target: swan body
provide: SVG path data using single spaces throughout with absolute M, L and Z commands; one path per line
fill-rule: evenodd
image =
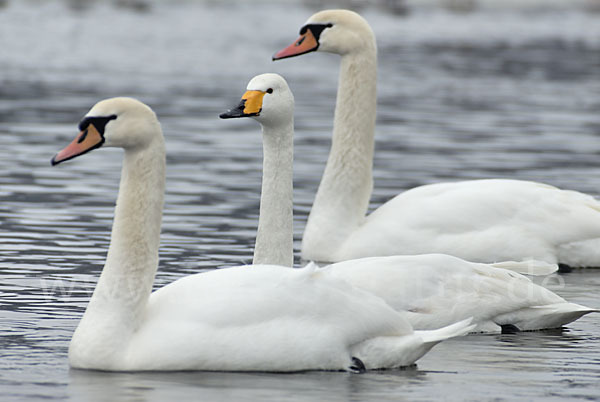
M 559 327 L 595 310 L 569 302 L 544 287 L 535 284 L 524 276 L 509 270 L 533 273 L 547 273 L 548 264 L 536 262 L 506 262 L 494 264 L 472 263 L 456 257 L 440 254 L 426 254 L 353 259 L 326 266 L 325 271 L 339 279 L 379 297 L 408 320 L 416 330 L 429 330 L 452 324 L 472 317 L 473 332 L 498 332 L 507 327 L 520 330 L 535 330 Z M 286 255 L 285 261 L 292 261 L 293 251 L 290 245 L 285 251 L 277 248 L 282 246 L 278 239 L 292 237 L 292 184 L 293 104 L 291 92 L 284 79 L 278 75 L 266 74 L 252 78 L 247 88 L 271 88 L 272 94 L 263 104 L 259 115 L 241 112 L 245 102 L 240 107 L 222 115 L 222 117 L 252 117 L 262 124 L 265 157 L 259 224 L 261 235 L 256 237 L 255 262 L 268 263 L 279 260 L 281 255 Z M 263 199 L 270 199 L 267 209 L 263 207 Z M 426 191 L 426 186 L 413 191 Z M 549 187 L 540 185 L 541 192 Z M 286 172 L 278 177 L 277 172 Z M 523 185 L 522 181 L 514 185 Z
M 527 331 L 561 327 L 587 314 L 597 310 L 569 302 L 542 286 L 535 284 L 528 278 L 515 272 L 481 263 L 473 263 L 445 254 L 426 254 L 428 255 L 376 257 L 345 261 L 329 265 L 328 269 L 340 278 L 381 298 L 394 309 L 404 314 L 414 328 L 422 330 L 439 327 L 473 316 L 474 332 L 500 332 L 507 327 L 512 330 Z
M 261 371 L 284 372 L 307 370 L 348 370 L 352 365 L 352 357 L 360 358 L 367 368 L 398 367 L 412 364 L 441 339 L 427 342 L 407 324 L 405 320 L 378 298 L 354 288 L 312 265 L 301 269 L 284 269 L 278 266 L 256 265 L 248 267 L 236 267 L 211 271 L 182 278 L 152 293 L 135 327 L 128 328 L 90 315 L 87 321 L 82 321 L 73 338 L 69 351 L 71 367 L 121 371 L 159 370 Z M 377 352 L 369 352 L 366 348 L 387 338 L 394 340 Z M 394 361 L 389 361 L 388 354 L 394 354 Z
M 248 371 L 346 370 L 359 371 L 370 368 L 388 368 L 412 364 L 439 341 L 468 332 L 472 327 L 467 320 L 438 330 L 415 332 L 405 318 L 376 296 L 357 288 L 314 265 L 295 270 L 267 265 L 221 269 L 182 278 L 152 293 L 152 287 L 157 267 L 165 181 L 165 146 L 159 122 L 150 107 L 130 98 L 115 98 L 98 102 L 80 123 L 81 132 L 74 141 L 52 159 L 52 164 L 58 164 L 100 147 L 120 147 L 125 151 L 118 199 L 106 263 L 86 310 L 72 338 L 69 348 L 69 363 L 74 368 L 119 371 L 160 370 L 215 370 Z
M 513 180 L 491 179 L 427 185 L 408 190 L 385 203 L 371 214 L 353 231 L 332 256 L 334 261 L 367 256 L 388 256 L 393 249 L 398 254 L 446 253 L 459 256 L 467 260 L 492 262 L 511 260 L 537 260 L 579 267 L 600 265 L 600 214 L 600 203 L 592 197 L 578 192 L 561 190 L 541 183 Z M 580 241 L 587 242 L 579 247 L 573 244 Z
M 325 170 L 303 235 L 302 259 L 331 262 L 361 257 L 429 253 L 443 253 L 478 262 L 517 261 L 541 260 L 551 264 L 563 264 L 575 267 L 600 267 L 600 202 L 592 197 L 578 192 L 561 190 L 541 183 L 512 180 L 479 180 L 427 185 L 404 192 L 366 216 L 372 189 L 372 167 L 375 127 L 377 55 L 375 37 L 368 23 L 356 13 L 345 10 L 326 10 L 314 14 L 305 24 L 297 41 L 274 55 L 275 60 L 315 51 L 331 52 L 342 55 L 331 149 Z

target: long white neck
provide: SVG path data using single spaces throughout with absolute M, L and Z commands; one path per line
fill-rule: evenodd
M 130 150 L 125 152 L 119 192 L 115 212 L 110 245 L 105 265 L 89 304 L 73 338 L 71 345 L 73 358 L 77 356 L 77 351 L 91 354 L 97 359 L 110 359 L 110 355 L 119 353 L 129 336 L 137 327 L 143 316 L 152 287 L 158 264 L 158 256 L 165 184 L 165 151 L 163 138 L 159 135 L 146 149 Z
M 316 250 L 323 249 L 331 251 L 339 248 L 348 235 L 360 225 L 365 218 L 372 190 L 372 172 L 376 110 L 376 85 L 377 63 L 376 47 L 373 41 L 373 46 L 368 46 L 356 53 L 348 53 L 342 57 L 341 63 L 331 148 L 326 167 L 311 210 L 303 237 L 302 256 L 306 259 L 327 261 L 326 256 L 320 256 Z
M 283 126 L 275 126 L 263 125 L 263 174 L 259 221 L 253 260 L 253 264 L 273 264 L 291 267 L 293 263 L 293 129 L 293 120 Z

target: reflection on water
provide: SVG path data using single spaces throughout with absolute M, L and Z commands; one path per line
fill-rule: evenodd
M 404 384 L 420 380 L 425 375 L 416 370 L 408 369 L 391 372 L 377 373 L 371 376 L 356 376 L 346 373 L 316 372 L 274 375 L 259 373 L 199 373 L 195 372 L 181 373 L 136 373 L 130 374 L 92 373 L 72 370 L 70 374 L 71 382 L 68 389 L 76 396 L 90 394 L 96 391 L 96 395 L 106 398 L 106 392 L 101 390 L 110 388 L 116 391 L 109 399 L 118 399 L 125 393 L 148 400 L 162 400 L 177 397 L 187 397 L 200 387 L 204 390 L 202 396 L 207 400 L 223 399 L 234 400 L 262 400 L 266 398 L 282 401 L 312 401 L 321 399 L 325 395 L 329 395 L 328 399 L 343 401 L 358 397 L 375 397 L 390 395 L 399 392 Z M 379 391 L 384 387 L 386 392 Z
M 0 400 L 60 399 L 87 400 L 243 399 L 266 400 L 376 400 L 600 398 L 600 325 L 596 316 L 587 316 L 560 332 L 474 336 L 440 344 L 412 369 L 354 375 L 343 373 L 304 373 L 285 375 L 225 373 L 146 373 L 116 374 L 68 370 L 66 358 L 69 339 L 88 301 L 104 261 L 120 172 L 120 151 L 108 149 L 51 169 L 48 160 L 74 137 L 78 120 L 98 99 L 118 95 L 137 96 L 157 111 L 166 135 L 168 158 L 166 206 L 157 287 L 201 270 L 250 262 L 257 220 L 262 149 L 258 125 L 251 121 L 219 121 L 217 116 L 240 97 L 250 77 L 270 70 L 285 75 L 296 96 L 295 229 L 297 247 L 327 154 L 337 82 L 338 58 L 322 54 L 272 64 L 269 55 L 295 38 L 298 28 L 315 9 L 291 4 L 154 3 L 142 13 L 100 2 L 75 11 L 58 2 L 31 3 L 12 1 L 0 11 L 0 249 Z M 593 194 L 600 195 L 600 19 L 577 8 L 537 13 L 483 11 L 465 15 L 424 8 L 401 19 L 370 7 L 363 10 L 378 36 L 380 75 L 373 207 L 405 188 L 432 182 L 487 177 L 501 177 L 536 180 Z M 546 280 L 548 287 L 575 302 L 599 308 L 600 273 L 578 271 Z

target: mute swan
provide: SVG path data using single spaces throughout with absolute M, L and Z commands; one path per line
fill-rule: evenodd
M 315 265 L 296 270 L 267 265 L 221 269 L 182 278 L 152 293 L 152 286 L 158 263 L 158 252 L 165 182 L 165 146 L 160 125 L 153 111 L 141 102 L 128 98 L 114 98 L 98 102 L 79 124 L 81 132 L 71 144 L 57 154 L 51 161 L 55 165 L 100 147 L 119 147 L 124 149 L 124 160 L 109 250 L 104 268 L 85 313 L 74 334 L 69 349 L 69 360 L 72 367 L 116 371 L 147 370 L 187 370 L 292 371 L 316 369 L 361 371 L 367 368 L 383 368 L 410 365 L 441 340 L 466 333 L 472 327 L 466 321 L 434 331 L 414 332 L 406 320 L 377 297 L 355 288 Z
M 568 302 L 544 287 L 535 284 L 522 275 L 487 264 L 468 262 L 455 257 L 439 254 L 410 256 L 374 257 L 346 261 L 330 265 L 325 269 L 336 276 L 383 299 L 392 307 L 405 316 L 416 329 L 433 329 L 473 316 L 474 332 L 497 332 L 503 330 L 534 330 L 559 327 L 595 310 Z M 293 261 L 292 232 L 293 97 L 285 80 L 277 74 L 264 74 L 253 78 L 250 82 L 239 106 L 221 115 L 222 118 L 252 117 L 262 125 L 264 150 L 263 179 L 258 231 L 253 263 L 269 264 L 274 262 L 291 267 Z M 515 269 L 527 270 L 528 263 L 504 264 Z
M 318 261 L 341 261 L 358 257 L 432 253 L 450 254 L 471 261 L 484 262 L 537 260 L 576 267 L 600 267 L 600 202 L 590 196 L 578 192 L 561 190 L 541 183 L 513 180 L 479 180 L 427 185 L 408 190 L 392 199 L 366 217 L 372 186 L 372 168 L 376 106 L 376 85 L 377 53 L 375 37 L 368 23 L 356 13 L 345 10 L 328 10 L 315 13 L 300 30 L 301 38 L 272 57 L 276 60 L 316 51 L 341 54 L 341 63 L 331 151 L 303 236 L 302 259 Z

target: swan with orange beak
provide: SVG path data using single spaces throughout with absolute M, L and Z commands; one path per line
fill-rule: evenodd
M 87 116 L 80 122 L 79 127 L 80 133 L 69 145 L 55 155 L 51 160 L 52 166 L 84 154 L 90 151 L 100 147 L 104 144 L 105 140 L 104 136 L 106 125 L 111 121 L 118 118 L 114 113 L 108 116 Z

